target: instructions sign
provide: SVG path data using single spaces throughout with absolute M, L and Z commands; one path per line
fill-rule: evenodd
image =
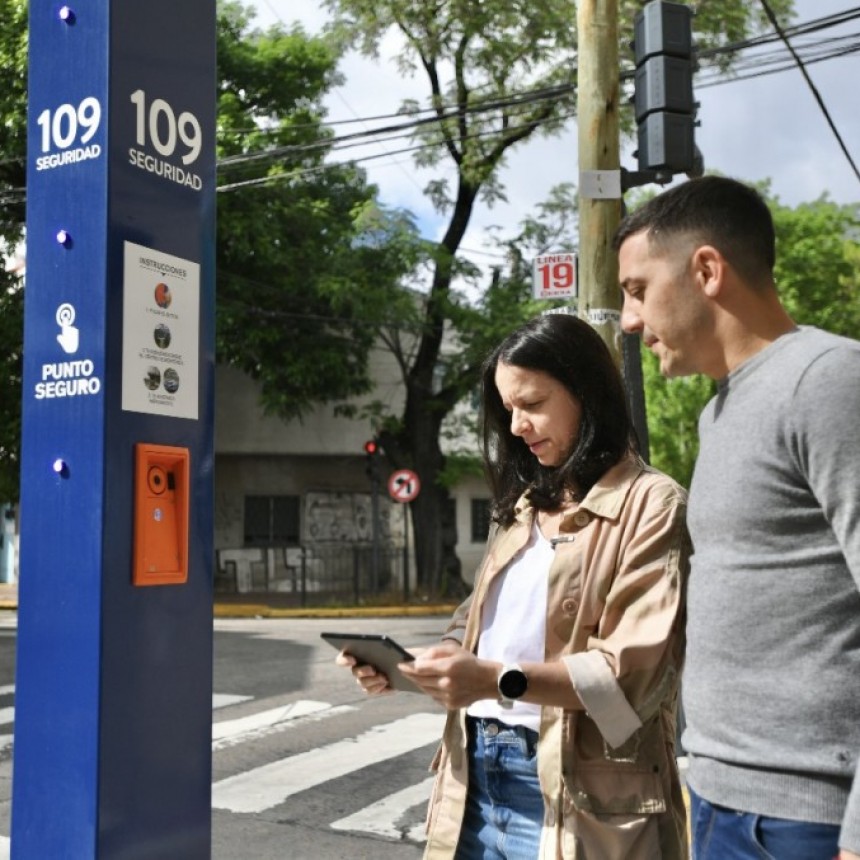
M 122 404 L 123 410 L 184 418 L 197 419 L 199 383 L 198 364 L 199 346 L 200 264 L 126 241 L 124 245 L 124 276 Z
M 533 298 L 541 300 L 568 298 L 573 298 L 578 296 L 576 273 L 577 266 L 576 255 L 572 253 L 557 253 L 542 255 L 535 257 L 533 263 Z
M 406 503 L 411 501 L 419 495 L 420 487 L 420 480 L 418 476 L 414 471 L 407 469 L 401 469 L 392 473 L 388 480 L 387 486 L 389 494 L 394 501 L 402 503 Z

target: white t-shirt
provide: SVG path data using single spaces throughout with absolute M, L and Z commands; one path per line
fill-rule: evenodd
M 548 572 L 555 554 L 550 542 L 542 535 L 535 519 L 528 544 L 520 551 L 491 585 L 482 611 L 480 636 L 477 653 L 478 658 L 498 661 L 504 664 L 523 662 L 544 662 L 545 654 Z M 502 708 L 496 699 L 485 699 L 474 702 L 467 710 L 469 715 L 482 718 L 495 718 L 510 725 L 523 725 L 537 732 L 540 722 L 541 705 L 516 701 L 511 708 Z

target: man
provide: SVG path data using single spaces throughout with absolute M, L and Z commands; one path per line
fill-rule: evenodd
M 694 550 L 688 596 L 687 651 L 683 688 L 694 857 L 700 860 L 773 857 L 779 860 L 857 860 L 860 855 L 860 535 L 860 343 L 812 328 L 796 326 L 780 303 L 773 278 L 775 247 L 773 221 L 763 199 L 752 189 L 731 179 L 704 176 L 666 191 L 627 217 L 615 236 L 624 299 L 622 329 L 640 333 L 667 377 L 703 373 L 718 381 L 718 392 L 699 417 L 700 451 L 691 485 L 688 516 Z

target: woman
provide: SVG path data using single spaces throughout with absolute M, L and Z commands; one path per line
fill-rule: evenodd
M 674 751 L 676 694 L 683 647 L 683 592 L 688 560 L 684 491 L 669 478 L 647 467 L 636 455 L 622 380 L 603 341 L 588 324 L 570 315 L 548 314 L 531 321 L 510 335 L 485 361 L 482 380 L 483 452 L 493 498 L 493 527 L 472 595 L 457 611 L 443 641 L 399 668 L 449 713 L 442 744 L 434 765 L 437 775 L 428 815 L 427 859 L 586 858 L 593 860 L 665 859 L 687 857 L 686 819 Z M 365 691 L 385 692 L 387 677 L 342 655 Z

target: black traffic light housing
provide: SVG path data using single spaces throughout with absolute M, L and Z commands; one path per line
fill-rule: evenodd
M 379 458 L 381 454 L 381 448 L 378 439 L 375 437 L 364 443 L 364 449 L 366 457 L 365 470 L 367 477 L 372 481 L 378 481 L 380 476 L 379 467 Z
M 638 165 L 640 171 L 693 174 L 700 171 L 701 157 L 695 146 L 694 134 L 696 107 L 693 97 L 693 75 L 692 8 L 680 3 L 652 0 L 635 17 L 633 46 L 635 62 L 634 108 L 638 129 Z

